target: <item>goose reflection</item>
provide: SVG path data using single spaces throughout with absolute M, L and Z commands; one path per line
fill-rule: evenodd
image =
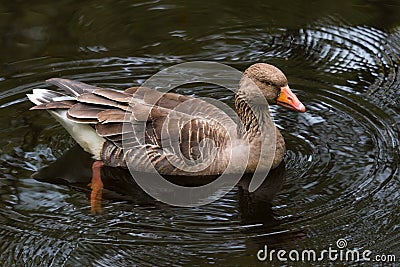
M 271 202 L 281 188 L 284 181 L 285 173 L 285 166 L 283 162 L 277 168 L 271 171 L 261 186 L 255 192 L 249 192 L 248 188 L 251 180 L 252 175 L 245 175 L 238 184 L 238 204 L 242 222 L 244 224 L 259 223 L 268 224 L 274 221 L 271 209 Z M 80 190 L 90 193 L 90 184 L 92 176 L 91 166 L 94 161 L 89 153 L 85 152 L 80 146 L 76 145 L 66 152 L 56 161 L 33 174 L 33 178 L 39 181 L 55 184 L 71 186 Z M 130 174 L 130 172 L 125 169 L 104 166 L 101 170 L 103 185 L 102 196 L 91 200 L 91 211 L 96 213 L 101 211 L 101 199 L 118 200 L 125 200 L 136 204 L 149 205 L 153 205 L 158 202 L 141 189 Z M 165 176 L 166 179 L 173 183 L 183 186 L 199 186 L 210 183 L 218 177 L 213 176 L 206 176 L 201 179 L 187 179 L 181 176 Z

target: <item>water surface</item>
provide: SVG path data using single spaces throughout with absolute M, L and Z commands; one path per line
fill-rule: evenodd
M 6 266 L 105 266 L 203 265 L 248 266 L 259 264 L 255 253 L 266 245 L 275 249 L 326 249 L 340 238 L 347 239 L 349 249 L 370 250 L 375 254 L 395 254 L 400 261 L 399 206 L 399 141 L 400 101 L 399 82 L 400 5 L 394 1 L 348 1 L 312 3 L 305 1 L 215 1 L 211 2 L 156 1 L 136 2 L 124 1 L 99 4 L 95 1 L 69 1 L 30 3 L 11 2 L 0 4 L 0 28 L 2 35 L 0 46 L 0 197 L 0 263 Z M 309 110 L 303 114 L 294 113 L 279 107 L 272 108 L 275 121 L 286 139 L 288 149 L 284 166 L 272 173 L 259 191 L 249 193 L 244 184 L 239 185 L 223 198 L 211 204 L 196 208 L 176 208 L 156 202 L 134 186 L 125 175 L 109 168 L 102 215 L 91 215 L 89 199 L 90 157 L 78 149 L 69 135 L 45 112 L 27 111 L 32 105 L 24 95 L 34 88 L 47 88 L 45 80 L 52 77 L 75 79 L 100 86 L 122 89 L 139 84 L 163 68 L 193 60 L 208 60 L 227 64 L 241 70 L 256 62 L 268 62 L 276 65 L 286 73 L 291 87 Z M 230 91 L 212 86 L 194 86 L 177 90 L 188 95 L 214 97 L 232 106 L 233 96 Z M 46 173 L 35 179 L 32 174 L 49 165 Z M 282 262 L 275 261 L 275 265 L 290 265 Z

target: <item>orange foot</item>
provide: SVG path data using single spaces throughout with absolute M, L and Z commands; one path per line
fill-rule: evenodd
M 91 207 L 91 212 L 94 213 L 101 213 L 102 211 L 101 203 L 102 201 L 102 197 L 103 183 L 101 179 L 101 167 L 103 166 L 103 162 L 99 160 L 96 160 L 92 165 L 92 177 L 90 186 L 92 190 L 91 193 L 90 201 Z

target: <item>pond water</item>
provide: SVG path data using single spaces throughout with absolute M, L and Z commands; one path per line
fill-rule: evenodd
M 262 248 L 293 250 L 337 248 L 337 239 L 346 239 L 348 249 L 371 250 L 373 255 L 396 255 L 400 261 L 399 213 L 400 209 L 399 144 L 400 122 L 400 3 L 393 1 L 323 1 L 318 3 L 306 1 L 146 1 L 134 3 L 130 1 L 110 1 L 99 4 L 95 1 L 65 1 L 0 2 L 0 124 L 0 265 L 5 266 L 147 266 L 181 265 L 252 266 L 260 264 L 256 255 Z M 292 88 L 307 108 L 307 113 L 298 114 L 279 107 L 272 108 L 275 121 L 286 139 L 287 149 L 284 165 L 272 173 L 258 191 L 249 193 L 244 182 L 216 202 L 195 208 L 174 207 L 154 201 L 133 184 L 126 175 L 118 170 L 106 169 L 105 191 L 102 215 L 91 215 L 89 198 L 90 156 L 79 149 L 66 131 L 45 112 L 28 111 L 32 105 L 24 95 L 34 88 L 47 88 L 45 80 L 52 77 L 75 79 L 99 86 L 121 89 L 140 84 L 152 75 L 169 66 L 193 60 L 205 60 L 223 63 L 241 70 L 256 62 L 273 63 L 284 71 Z M 185 94 L 212 97 L 233 105 L 233 94 L 214 86 L 194 86 L 180 91 Z M 281 262 L 274 257 L 274 265 L 292 265 L 291 261 Z M 353 260 L 340 265 L 358 265 Z

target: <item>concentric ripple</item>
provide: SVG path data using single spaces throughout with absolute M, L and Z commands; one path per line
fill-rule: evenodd
M 302 207 L 291 215 L 300 216 L 296 223 L 311 225 L 313 236 L 321 235 L 321 231 L 337 237 L 344 236 L 360 247 L 366 246 L 371 237 L 358 234 L 363 231 L 382 231 L 395 234 L 397 241 L 399 237 L 392 222 L 388 223 L 391 217 L 386 213 L 378 219 L 374 214 L 389 210 L 395 212 L 399 199 L 395 188 L 399 186 L 399 145 L 398 110 L 400 97 L 398 86 L 398 51 L 387 41 L 388 35 L 376 29 L 365 27 L 335 26 L 324 25 L 305 30 L 300 30 L 300 35 L 294 38 L 290 45 L 291 51 L 299 51 L 299 45 L 305 54 L 292 54 L 296 62 L 304 60 L 310 67 L 297 73 L 297 79 L 292 86 L 299 90 L 300 98 L 306 99 L 305 104 L 308 110 L 305 114 L 287 114 L 280 111 L 274 115 L 278 123 L 283 127 L 289 150 L 286 163 L 289 175 L 286 186 L 280 196 L 285 196 L 284 201 L 291 198 L 293 207 Z M 376 250 L 387 251 L 385 238 L 377 237 L 372 246 Z M 376 220 L 375 223 L 365 225 L 364 221 Z M 391 200 L 381 202 L 384 197 Z M 308 69 L 315 69 L 313 75 Z

